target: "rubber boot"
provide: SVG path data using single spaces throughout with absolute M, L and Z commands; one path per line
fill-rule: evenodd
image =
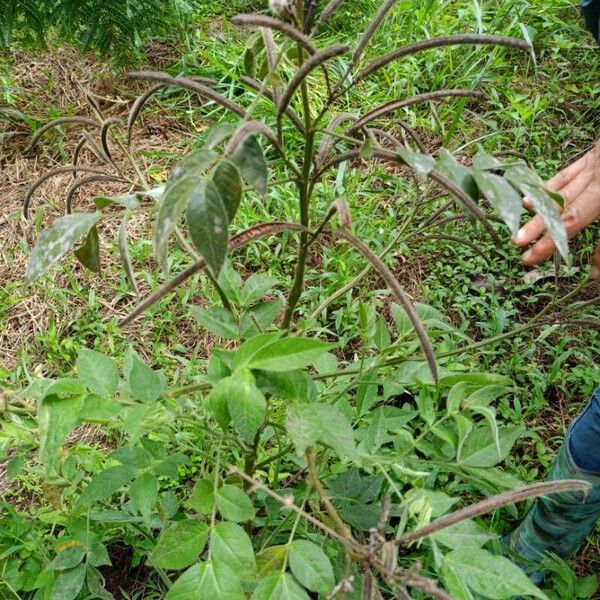
M 594 528 L 597 520 L 600 516 L 600 474 L 591 472 L 578 468 L 574 462 L 569 447 L 569 435 L 556 458 L 548 480 L 576 479 L 588 482 L 593 487 L 586 496 L 581 492 L 561 492 L 538 498 L 535 504 L 517 528 L 508 537 L 510 549 L 522 557 L 534 563 L 538 563 L 550 552 L 566 559 L 574 556 L 586 537 Z M 548 572 L 541 569 L 529 575 L 531 579 L 537 585 L 542 583 Z

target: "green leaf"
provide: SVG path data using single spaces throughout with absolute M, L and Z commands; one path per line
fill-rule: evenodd
M 251 520 L 254 516 L 255 512 L 252 502 L 243 490 L 236 486 L 232 485 L 225 485 L 218 489 L 215 495 L 215 499 L 217 508 L 220 513 L 225 519 L 236 522 L 242 522 Z
M 79 506 L 107 499 L 115 493 L 128 482 L 132 480 L 137 474 L 137 469 L 128 465 L 117 465 L 119 466 L 110 467 L 93 476 L 93 477 L 81 495 L 78 502 Z
M 242 176 L 248 184 L 263 194 L 266 192 L 268 173 L 267 165 L 261 148 L 255 135 L 247 137 L 231 158 L 232 162 L 237 166 Z
M 276 340 L 282 335 L 281 332 L 272 332 L 257 335 L 247 340 L 242 344 L 241 344 L 235 353 L 233 365 L 233 370 L 243 368 L 247 368 L 256 353 L 264 347 L 268 346 Z
M 250 305 L 260 299 L 278 283 L 277 279 L 265 273 L 256 273 L 252 275 L 244 282 L 240 299 L 242 304 L 246 306 Z
M 75 250 L 74 253 L 76 257 L 84 267 L 95 273 L 99 273 L 101 269 L 100 256 L 100 239 L 96 225 L 94 225 L 88 233 L 82 246 Z
M 224 563 L 215 561 L 208 561 L 192 566 L 180 576 L 165 596 L 165 600 L 245 600 L 244 593 L 238 577 L 234 571 Z
M 154 549 L 149 557 L 148 564 L 152 566 L 167 569 L 182 569 L 194 563 L 204 548 L 207 539 L 208 531 L 207 525 L 201 521 L 189 519 L 183 519 L 172 524 L 161 534 Z
M 229 221 L 225 207 L 215 183 L 202 181 L 200 185 L 195 188 L 189 199 L 187 210 L 187 222 L 190 235 L 194 244 L 216 277 L 219 273 L 227 253 Z
M 269 546 L 260 551 L 257 555 L 257 566 L 258 576 L 261 577 L 272 571 L 282 571 L 288 552 L 288 545 L 277 545 L 275 546 Z
M 479 198 L 478 188 L 470 169 L 459 163 L 447 149 L 441 147 L 435 165 L 436 170 L 454 183 L 475 200 Z
M 83 395 L 67 398 L 60 398 L 54 394 L 48 395 L 42 400 L 38 409 L 38 425 L 40 432 L 39 461 L 46 466 L 47 473 L 58 463 L 58 452 L 68 435 L 82 421 L 80 416 L 83 403 Z
M 318 394 L 316 386 L 312 379 L 306 372 L 299 370 L 295 370 L 283 373 L 270 371 L 270 372 L 257 370 L 254 374 L 257 386 L 264 392 L 285 400 L 292 402 L 307 403 L 314 401 Z
M 522 198 L 520 194 L 513 188 L 506 179 L 498 175 L 474 169 L 473 176 L 481 192 L 486 199 L 498 213 L 509 228 L 513 236 L 517 234 L 520 224 L 520 218 L 523 211 Z
M 229 223 L 232 222 L 239 206 L 242 194 L 242 183 L 239 171 L 235 164 L 227 160 L 225 160 L 217 166 L 213 175 L 212 180 L 220 196 L 227 214 Z
M 449 548 L 461 548 L 468 545 L 476 547 L 481 547 L 495 537 L 484 530 L 471 519 L 467 519 L 436 532 L 429 537 Z
M 231 416 L 233 426 L 245 441 L 252 444 L 256 434 L 263 423 L 266 415 L 266 400 L 263 394 L 256 386 L 252 373 L 247 369 L 242 369 L 235 372 L 231 377 L 227 401 L 228 411 Z
M 239 335 L 243 340 L 259 334 L 270 326 L 274 321 L 281 310 L 282 304 L 282 300 L 275 300 L 271 301 L 267 301 L 256 304 L 243 313 L 240 320 Z
M 494 466 L 506 458 L 517 439 L 523 436 L 524 430 L 521 426 L 515 427 L 507 427 L 499 428 L 498 435 L 498 440 L 500 448 L 500 455 L 498 449 L 495 437 L 489 427 L 480 427 L 474 430 L 465 442 L 459 464 L 471 467 L 490 467 Z
M 546 595 L 534 585 L 520 568 L 505 557 L 492 554 L 482 549 L 471 546 L 457 548 L 444 557 L 444 563 L 460 574 L 463 581 L 476 592 L 492 600 L 500 600 L 517 596 L 534 596 L 543 600 L 547 600 Z
M 231 417 L 228 406 L 228 401 L 231 394 L 231 389 L 233 381 L 231 375 L 217 382 L 211 390 L 205 402 L 206 407 L 222 429 L 226 429 L 231 421 Z
M 525 165 L 517 165 L 506 170 L 505 176 L 521 193 L 529 198 L 532 203 L 535 210 L 541 217 L 547 230 L 555 244 L 562 257 L 566 259 L 568 255 L 568 240 L 565 225 L 556 206 L 553 196 L 544 186 L 538 176 Z
M 151 515 L 158 498 L 158 482 L 155 476 L 150 473 L 142 473 L 131 483 L 130 490 L 130 495 L 133 502 L 142 516 L 147 518 Z
M 140 202 L 136 195 L 127 195 L 118 197 L 96 196 L 92 200 L 96 206 L 96 208 L 100 210 L 114 204 L 131 210 L 136 208 L 139 206 Z
M 118 371 L 116 363 L 112 358 L 98 352 L 84 348 L 82 348 L 78 353 L 76 364 L 77 371 L 79 378 L 89 391 L 100 396 L 110 396 L 116 392 L 119 381 Z
M 335 580 L 332 566 L 330 561 L 326 554 L 318 546 L 311 542 L 304 540 L 296 540 L 291 543 L 289 558 L 291 571 L 296 578 L 303 586 L 312 591 L 325 596 L 331 592 L 335 585 Z
M 234 340 L 239 338 L 239 329 L 238 324 L 233 314 L 227 309 L 221 306 L 204 307 L 190 306 L 189 308 L 192 315 L 199 325 L 203 327 L 215 335 L 225 339 Z
M 245 366 L 251 369 L 258 369 L 268 371 L 286 372 L 291 370 L 300 369 L 313 364 L 318 357 L 329 349 L 332 345 L 316 339 L 304 338 L 291 338 L 277 339 L 256 351 Z M 242 365 L 235 364 L 237 369 Z
M 25 279 L 30 282 L 47 271 L 64 256 L 69 249 L 99 221 L 102 215 L 99 211 L 94 213 L 73 213 L 55 220 L 51 227 L 42 231 L 32 252 Z
M 162 199 L 157 219 L 154 239 L 155 257 L 163 272 L 167 275 L 168 271 L 167 250 L 169 237 L 175 228 L 183 211 L 186 207 L 191 198 L 203 184 L 203 181 L 199 174 L 184 177 L 169 183 L 166 189 Z
M 201 479 L 196 482 L 190 497 L 186 502 L 186 506 L 201 514 L 210 514 L 213 509 L 215 501 L 213 490 L 213 482 L 207 479 Z
M 414 152 L 406 148 L 398 147 L 396 150 L 401 159 L 419 175 L 425 177 L 435 168 L 436 164 L 434 159 L 430 156 L 418 152 Z
M 143 402 L 151 402 L 155 401 L 163 395 L 166 390 L 166 385 L 164 380 L 160 373 L 152 369 L 143 362 L 131 348 L 127 359 L 128 363 L 126 371 L 127 379 L 132 393 L 135 397 Z
M 297 453 L 301 456 L 303 456 L 307 448 L 317 442 L 325 433 L 325 425 L 313 409 L 313 404 L 290 403 L 286 410 L 285 426 L 288 434 L 294 445 Z
M 454 600 L 475 600 L 469 589 L 462 579 L 460 573 L 455 571 L 445 562 L 442 566 L 441 572 L 444 582 L 446 591 L 448 591 Z
M 269 574 L 260 581 L 252 595 L 252 600 L 309 600 L 309 597 L 290 574 L 281 572 L 274 572 Z
M 92 423 L 107 424 L 118 415 L 121 409 L 121 404 L 115 400 L 109 399 L 92 394 L 88 394 L 83 400 L 83 405 L 80 412 L 81 420 L 88 423 Z
M 80 564 L 82 561 L 86 553 L 86 549 L 84 545 L 77 542 L 76 544 L 68 547 L 58 553 L 54 559 L 50 562 L 46 568 L 49 570 L 61 570 L 70 569 Z
M 60 571 L 56 577 L 52 589 L 50 600 L 74 600 L 78 595 L 84 585 L 86 570 L 86 564 L 81 564 L 71 569 Z
M 241 579 L 251 579 L 255 577 L 257 570 L 253 547 L 250 538 L 243 528 L 234 523 L 226 522 L 216 524 L 211 537 L 212 553 L 215 561 L 231 565 L 235 565 L 236 571 Z

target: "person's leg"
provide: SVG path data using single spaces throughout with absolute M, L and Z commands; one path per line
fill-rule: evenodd
M 600 43 L 600 0 L 582 0 L 582 8 L 587 27 L 592 33 L 596 40 Z
M 593 489 L 585 496 L 580 492 L 565 492 L 538 499 L 533 507 L 509 538 L 510 546 L 513 551 L 532 562 L 540 562 L 549 551 L 565 558 L 570 558 L 575 554 L 587 535 L 592 531 L 600 514 L 600 387 L 594 394 L 590 404 L 571 426 L 564 444 L 556 458 L 549 476 L 549 480 L 568 479 L 577 479 L 589 482 Z M 537 571 L 532 577 L 536 583 L 541 583 L 545 575 L 544 571 Z

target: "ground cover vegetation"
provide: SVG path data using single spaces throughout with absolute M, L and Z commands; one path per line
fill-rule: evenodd
M 524 485 L 542 479 L 568 422 L 598 383 L 597 285 L 588 282 L 593 230 L 567 248 L 564 231 L 542 179 L 594 140 L 594 67 L 600 64 L 568 1 L 543 2 L 349 2 L 311 6 L 203 6 L 146 49 L 148 68 L 125 76 L 91 60 L 79 74 L 29 62 L 24 53 L 7 59 L 2 163 L 11 181 L 4 189 L 1 310 L 3 511 L 0 520 L 1 585 L 6 598 L 430 598 L 595 598 L 598 540 L 592 536 L 576 569 L 550 556 L 552 575 L 543 592 L 499 552 L 498 540 L 527 509 L 527 499 L 558 484 Z M 522 218 L 521 194 L 532 196 L 566 259 L 525 276 L 508 239 Z M 77 61 L 69 51 L 55 50 L 58 62 Z M 232 19 L 235 10 L 262 12 Z

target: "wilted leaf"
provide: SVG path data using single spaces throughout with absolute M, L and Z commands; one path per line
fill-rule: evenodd
M 96 225 L 94 225 L 88 233 L 82 246 L 74 251 L 75 256 L 81 263 L 84 266 L 92 272 L 99 273 L 101 269 L 100 256 L 100 239 Z
M 73 213 L 57 219 L 51 227 L 42 231 L 32 252 L 26 276 L 28 282 L 43 274 L 53 265 L 84 235 L 99 221 L 102 215 L 99 211 L 94 213 Z
M 213 182 L 203 182 L 190 194 L 187 210 L 187 222 L 190 235 L 196 247 L 216 277 L 218 275 L 227 253 L 229 219 L 222 199 L 217 188 Z

